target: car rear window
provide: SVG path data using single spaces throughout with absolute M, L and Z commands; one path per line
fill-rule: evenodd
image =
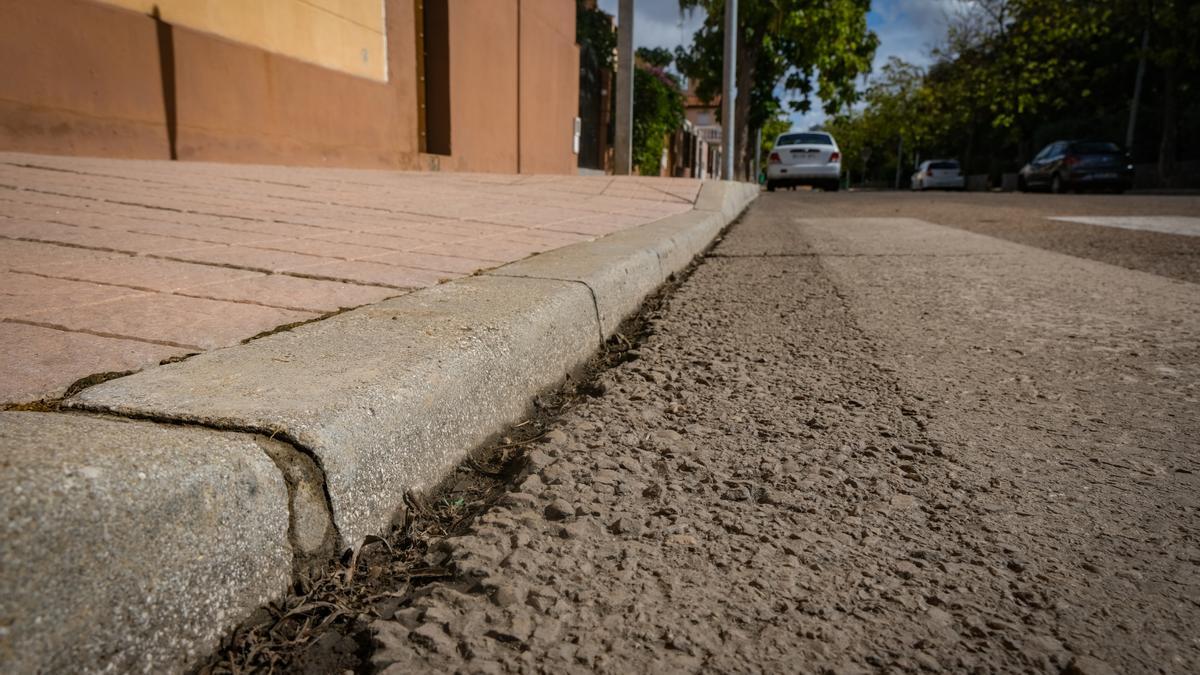
M 790 145 L 833 145 L 832 139 L 828 134 L 818 133 L 798 133 L 794 134 L 787 134 L 780 137 L 777 146 Z
M 931 162 L 929 169 L 946 170 L 955 170 L 959 169 L 959 164 L 954 161 L 942 161 L 938 162 Z
M 1108 142 L 1087 141 L 1089 142 L 1079 142 L 1072 144 L 1072 151 L 1081 154 L 1096 154 L 1119 153 L 1120 149 L 1115 143 Z

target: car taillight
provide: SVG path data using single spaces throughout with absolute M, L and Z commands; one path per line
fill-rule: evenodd
M 834 150 L 829 157 L 828 162 L 835 162 L 840 160 L 840 153 Z
M 1069 155 L 1065 158 L 1064 162 L 1068 167 L 1072 167 L 1080 163 L 1081 159 L 1077 156 Z
M 769 157 L 769 162 L 773 164 L 781 163 L 781 159 L 780 155 L 776 152 L 772 152 Z

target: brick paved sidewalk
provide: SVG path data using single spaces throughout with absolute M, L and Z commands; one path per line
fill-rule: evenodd
M 549 250 L 691 210 L 701 182 L 681 179 L 416 173 L 55 157 L 0 153 L 0 403 L 20 403 L 61 395 L 74 381 L 97 373 L 133 370 L 194 352 L 227 346 L 276 327 L 387 298 Z

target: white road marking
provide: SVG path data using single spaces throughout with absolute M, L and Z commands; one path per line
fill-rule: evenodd
M 1062 217 L 1050 217 L 1053 220 L 1082 223 L 1101 226 L 1150 231 L 1190 236 L 1200 236 L 1200 218 L 1196 217 L 1174 216 L 1132 216 L 1110 217 L 1076 216 L 1066 216 Z

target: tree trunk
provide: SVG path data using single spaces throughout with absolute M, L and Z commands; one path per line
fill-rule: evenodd
M 973 118 L 970 124 L 965 147 L 963 151 L 963 156 L 961 162 L 962 171 L 965 176 L 969 176 L 973 165 L 972 158 L 974 152 L 975 138 L 975 123 Z
M 1163 110 L 1163 126 L 1158 159 L 1158 172 L 1162 187 L 1171 187 L 1173 182 L 1177 145 L 1178 99 L 1176 90 L 1178 85 L 1177 66 L 1171 63 L 1164 71 Z
M 757 31 L 743 30 L 739 38 L 736 74 L 737 97 L 735 103 L 734 130 L 736 149 L 734 160 L 736 177 L 740 180 L 747 180 L 753 156 L 750 140 L 749 120 L 757 61 L 761 46 L 756 40 Z

